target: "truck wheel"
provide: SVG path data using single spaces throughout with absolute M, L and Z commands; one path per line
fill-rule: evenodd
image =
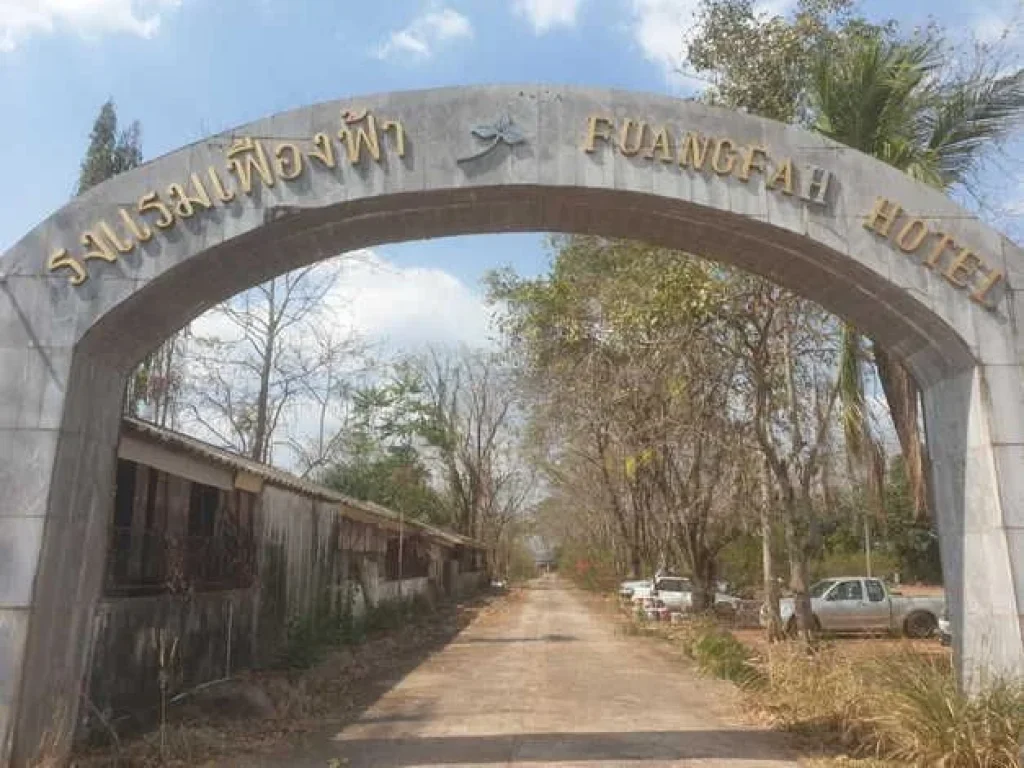
M 907 637 L 914 638 L 926 638 L 931 636 L 937 628 L 937 620 L 932 614 L 925 612 L 916 612 L 909 615 L 905 621 L 904 626 L 904 633 Z

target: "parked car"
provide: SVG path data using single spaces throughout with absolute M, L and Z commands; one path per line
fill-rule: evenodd
M 885 585 L 880 579 L 856 577 L 838 577 L 817 582 L 810 588 L 811 608 L 816 629 L 832 632 L 900 632 L 909 637 L 929 637 L 935 632 L 945 611 L 945 597 L 909 597 L 890 594 Z M 780 603 L 781 619 L 788 632 L 796 629 L 795 598 L 784 598 Z M 761 623 L 766 624 L 767 616 L 762 608 Z
M 631 580 L 623 581 L 620 585 L 618 592 L 619 597 L 627 601 L 632 599 L 636 590 L 640 589 L 649 593 L 652 587 L 652 581 L 648 579 L 646 580 Z
M 950 646 L 952 643 L 952 636 L 951 623 L 949 618 L 948 611 L 944 611 L 938 620 L 937 632 L 940 643 L 944 646 Z
M 685 612 L 692 608 L 694 587 L 690 579 L 680 578 L 664 578 L 656 582 L 652 596 L 662 601 L 664 605 L 672 611 Z M 740 599 L 717 591 L 715 595 L 715 607 L 727 607 L 734 610 L 739 607 Z

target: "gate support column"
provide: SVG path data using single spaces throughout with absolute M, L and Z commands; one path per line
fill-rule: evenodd
M 966 690 L 977 690 L 993 677 L 1024 677 L 1024 638 L 1021 633 L 1024 616 L 1024 382 L 1018 365 L 982 365 L 927 388 L 923 393 L 928 452 L 930 460 L 932 502 L 939 533 L 945 585 L 953 633 L 954 659 Z

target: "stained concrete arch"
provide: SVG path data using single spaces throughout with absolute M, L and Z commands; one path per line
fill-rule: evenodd
M 0 764 L 27 762 L 47 731 L 62 744 L 76 715 L 78 688 L 88 653 L 91 611 L 101 586 L 122 391 L 132 365 L 169 334 L 216 302 L 276 274 L 353 248 L 446 235 L 519 231 L 561 231 L 633 238 L 699 253 L 758 273 L 817 301 L 880 340 L 907 362 L 923 389 L 932 480 L 961 668 L 971 680 L 988 671 L 1019 674 L 1024 667 L 1024 409 L 1016 279 L 1024 270 L 1024 252 L 940 194 L 859 153 L 793 127 L 684 101 L 651 95 L 560 87 L 506 86 L 396 93 L 342 100 L 280 114 L 181 149 L 87 192 L 44 221 L 0 259 Z M 891 202 L 902 209 L 886 232 Z

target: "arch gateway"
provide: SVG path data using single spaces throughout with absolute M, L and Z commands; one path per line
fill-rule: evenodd
M 943 195 L 868 157 L 791 126 L 669 98 L 604 90 L 512 86 L 444 89 L 352 98 L 282 113 L 184 148 L 84 193 L 34 229 L 0 259 L 0 763 L 27 763 L 44 739 L 63 750 L 77 716 L 80 682 L 89 652 L 91 615 L 102 581 L 122 392 L 132 365 L 175 330 L 217 302 L 282 272 L 355 248 L 447 235 L 517 231 L 561 231 L 633 238 L 697 253 L 755 272 L 821 303 L 903 358 L 923 390 L 932 494 L 938 521 L 959 668 L 968 685 L 991 673 L 1024 673 L 1024 344 L 1018 283 L 1024 280 L 1024 252 Z

